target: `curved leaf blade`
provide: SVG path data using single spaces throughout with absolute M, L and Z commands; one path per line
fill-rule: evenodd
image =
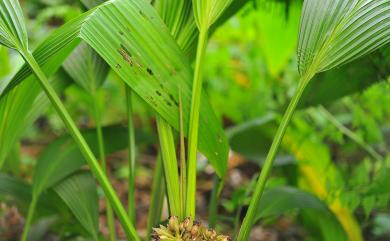
M 95 241 L 99 241 L 98 235 L 99 229 L 98 200 L 98 196 L 96 187 L 94 179 L 91 174 L 84 172 L 82 173 L 77 173 L 70 177 L 65 179 L 60 183 L 54 187 L 55 192 L 57 193 L 70 209 L 74 215 L 83 227 L 88 231 Z
M 390 0 L 358 0 L 354 1 L 334 0 L 308 0 L 304 2 L 299 35 L 298 58 L 299 72 L 303 75 L 311 75 L 328 70 L 346 63 L 372 52 L 390 42 Z
M 221 16 L 225 9 L 229 6 L 232 1 L 233 0 L 193 0 L 192 2 L 193 4 L 195 20 L 199 29 L 202 29 L 207 30 L 212 24 L 216 22 L 219 17 Z
M 63 179 L 80 169 L 80 167 L 86 164 L 82 154 L 77 147 L 69 135 L 65 135 L 55 141 L 47 147 L 38 160 L 33 179 L 33 195 L 38 196 L 48 189 L 55 185 Z M 105 149 L 108 155 L 109 154 L 127 147 L 127 139 L 126 128 L 118 126 L 109 126 L 103 128 L 104 139 L 108 141 L 105 142 Z M 98 146 L 96 130 L 92 129 L 81 132 L 94 153 L 98 154 Z M 140 139 L 146 139 L 141 136 Z M 142 133 L 138 133 L 139 135 L 143 135 Z
M 18 0 L 2 0 L 0 3 L 0 43 L 6 46 L 14 49 L 18 49 L 22 48 L 24 49 L 28 49 L 28 41 L 27 32 L 24 23 L 23 13 L 20 6 Z
M 324 240 L 328 241 L 333 240 L 347 241 L 348 239 L 342 226 L 335 216 L 328 208 L 326 204 L 314 195 L 293 187 L 282 186 L 266 190 L 259 204 L 258 209 L 259 210 L 257 218 L 258 219 L 269 216 L 277 216 L 285 214 L 292 211 L 299 211 L 303 214 L 304 218 L 315 217 L 321 216 L 321 222 L 314 222 L 311 223 L 312 226 L 317 226 L 316 228 L 320 229 L 320 235 L 315 234 Z
M 80 36 L 97 51 L 127 84 L 151 106 L 171 125 L 178 131 L 179 127 L 178 91 L 180 86 L 182 95 L 183 105 L 185 133 L 188 133 L 188 129 L 191 94 L 191 84 L 192 76 L 190 64 L 171 35 L 153 7 L 144 0 L 136 0 L 131 2 L 118 0 L 100 7 L 83 26 Z M 226 170 L 226 163 L 228 151 L 228 145 L 223 131 L 204 94 L 202 99 L 201 110 L 202 114 L 201 120 L 199 145 L 201 150 L 208 158 L 218 174 L 222 176 Z
M 155 10 L 147 1 L 139 0 L 134 1 L 114 0 L 103 4 L 85 13 L 58 29 L 45 40 L 34 52 L 34 56 L 44 69 L 45 73 L 49 76 L 55 72 L 70 53 L 79 43 L 81 38 L 97 51 L 128 85 L 174 128 L 179 131 L 178 89 L 180 84 L 183 100 L 183 112 L 185 117 L 189 116 L 189 105 L 191 97 L 191 83 L 192 77 L 190 64 L 160 18 Z M 208 158 L 218 174 L 222 176 L 226 170 L 226 162 L 228 154 L 228 144 L 223 130 L 208 102 L 206 95 L 203 95 L 201 106 L 199 149 Z M 24 66 L 10 83 L 2 94 L 2 98 L 9 91 L 31 74 L 29 67 Z M 188 133 L 188 118 L 184 118 L 185 133 Z

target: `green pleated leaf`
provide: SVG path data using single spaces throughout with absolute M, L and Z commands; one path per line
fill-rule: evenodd
M 187 23 L 189 19 L 193 21 L 192 14 L 192 6 L 191 1 L 185 0 L 178 0 L 174 1 L 170 0 L 160 0 L 155 2 L 155 7 L 163 21 L 164 21 L 167 27 L 171 30 L 171 34 L 176 38 L 181 33 L 183 28 Z
M 360 58 L 347 64 L 316 75 L 306 88 L 300 101 L 299 108 L 306 108 L 314 105 L 327 104 L 346 96 L 356 93 L 362 92 L 370 86 L 385 80 L 390 76 L 390 61 L 385 60 L 390 57 L 390 53 L 386 53 L 386 48 L 382 48 L 364 58 Z
M 98 196 L 96 186 L 94 179 L 91 174 L 84 172 L 73 175 L 65 179 L 60 183 L 53 188 L 61 198 L 66 204 L 83 227 L 88 231 L 95 241 L 99 240 L 98 236 L 99 230 L 99 217 Z
M 270 216 L 276 216 L 283 215 L 289 212 L 299 211 L 305 218 L 314 217 L 320 217 L 321 221 L 319 222 L 312 220 L 311 226 L 313 226 L 320 231 L 315 236 L 325 241 L 337 240 L 340 241 L 346 241 L 348 240 L 345 232 L 341 224 L 329 209 L 325 203 L 312 194 L 293 187 L 289 187 L 278 187 L 269 189 L 265 191 L 259 204 L 257 219 L 259 219 Z
M 35 170 L 33 181 L 33 194 L 38 197 L 41 193 L 48 189 L 69 175 L 80 169 L 80 167 L 86 164 L 82 154 L 73 140 L 68 134 L 55 141 L 46 148 L 39 158 Z M 105 149 L 107 154 L 127 148 L 127 132 L 126 128 L 119 126 L 109 126 L 103 128 L 103 135 L 105 142 Z M 93 129 L 81 131 L 84 137 L 96 156 L 98 153 L 98 144 L 96 131 Z M 150 137 L 143 133 L 137 132 L 136 134 L 138 139 L 145 142 L 150 142 Z
M 191 88 L 192 74 L 191 67 L 186 57 L 169 32 L 167 28 L 155 10 L 147 1 L 141 0 L 130 1 L 124 0 L 113 0 L 99 6 L 58 29 L 33 52 L 38 62 L 44 69 L 45 73 L 49 75 L 57 70 L 64 60 L 80 41 L 78 38 L 85 40 L 118 74 L 127 84 L 175 129 L 179 131 L 178 90 L 180 86 L 182 92 L 185 133 L 188 133 L 189 104 L 191 97 Z M 226 163 L 228 152 L 228 144 L 221 126 L 204 94 L 202 98 L 199 143 L 199 149 L 210 161 L 220 176 L 226 171 Z M 6 88 L 5 94 L 31 74 L 30 69 L 25 65 Z
M 192 1 L 193 5 L 194 13 L 196 23 L 199 29 L 202 29 L 207 30 L 212 24 L 216 22 L 219 17 L 221 16 L 225 9 L 229 6 L 232 1 L 233 0 L 194 0 Z
M 113 2 L 116 4 L 107 4 L 100 8 L 83 26 L 80 36 L 96 50 L 128 85 L 148 103 L 171 125 L 177 130 L 179 130 L 178 90 L 180 85 L 182 96 L 185 127 L 185 133 L 187 133 L 191 94 L 191 86 L 192 74 L 190 65 L 153 7 L 143 0 L 132 1 L 133 4 L 121 0 Z M 199 141 L 200 150 L 207 156 L 220 176 L 225 172 L 228 149 L 227 142 L 222 129 L 204 94 L 202 99 L 201 110 L 202 114 Z
M 17 49 L 28 49 L 28 41 L 27 32 L 24 23 L 23 13 L 19 4 L 18 0 L 2 0 L 0 3 L 0 44 L 4 45 L 10 48 Z
M 109 67 L 103 59 L 90 47 L 86 43 L 81 43 L 67 59 L 64 63 L 63 67 L 66 71 L 72 78 L 74 81 L 88 92 L 95 92 L 103 83 L 107 77 L 109 71 Z
M 20 204 L 20 207 L 25 208 L 31 203 L 32 197 L 32 186 L 24 181 L 15 177 L 2 173 L 0 173 L 0 198 L 4 198 L 8 197 Z M 60 201 L 56 195 L 51 192 L 43 194 L 43 198 L 38 202 L 38 207 L 41 207 L 45 209 L 57 210 L 63 206 L 59 205 L 58 201 Z
M 80 42 L 78 35 L 83 24 L 92 12 L 88 12 L 69 22 L 49 35 L 33 52 L 34 57 L 46 75 L 49 77 L 56 73 L 65 60 Z M 26 63 L 17 73 L 1 94 L 1 98 L 7 95 L 9 91 L 27 79 L 36 79 L 29 66 Z
M 1 141 L 0 150 L 0 168 L 1 168 L 10 150 L 12 149 L 27 126 L 32 124 L 35 119 L 48 107 L 49 102 L 46 96 L 41 92 L 39 84 L 32 76 L 15 88 L 4 97 L 0 99 L 0 137 Z M 71 82 L 68 77 L 63 71 L 59 71 L 56 75 L 52 77 L 51 81 L 57 92 L 62 92 Z
M 301 74 L 310 77 L 316 73 L 325 71 L 349 62 L 362 56 L 372 52 L 390 42 L 390 0 L 356 0 L 352 1 L 338 0 L 306 0 L 304 3 L 299 35 L 298 60 L 299 70 Z

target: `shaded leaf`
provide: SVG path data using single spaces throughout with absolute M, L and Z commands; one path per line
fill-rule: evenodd
M 67 205 L 73 213 L 82 226 L 91 234 L 95 241 L 100 240 L 98 239 L 99 221 L 98 196 L 96 186 L 94 179 L 91 174 L 84 172 L 75 174 L 70 177 L 65 179 L 60 183 L 53 188 L 61 198 Z
M 33 179 L 33 189 L 34 195 L 39 196 L 44 191 L 56 184 L 69 175 L 80 169 L 80 167 L 86 164 L 82 154 L 77 147 L 73 140 L 68 134 L 55 141 L 47 147 L 38 160 Z M 118 126 L 103 127 L 103 135 L 105 142 L 105 149 L 108 154 L 127 148 L 127 131 L 125 127 Z M 92 129 L 81 131 L 84 137 L 91 148 L 95 155 L 98 153 L 98 144 L 96 131 Z M 150 137 L 141 132 L 137 132 L 136 134 L 140 141 L 150 142 Z
M 273 115 L 269 115 L 264 117 L 245 122 L 241 124 L 231 128 L 227 130 L 228 139 L 232 150 L 237 153 L 262 166 L 262 164 L 272 143 L 272 136 L 277 127 L 277 118 Z M 294 158 L 282 152 L 275 160 L 275 165 L 282 165 L 289 164 L 295 162 Z
M 81 43 L 66 60 L 63 65 L 63 67 L 76 83 L 82 87 L 88 92 L 93 93 L 101 86 L 107 77 L 109 71 L 109 67 L 101 57 L 90 47 L 86 43 Z
M 339 68 L 336 68 L 316 75 L 306 88 L 300 102 L 300 108 L 305 108 L 314 105 L 325 104 L 330 103 L 340 98 L 354 93 L 363 91 L 370 86 L 386 79 L 390 76 L 390 61 L 385 61 L 390 55 L 384 55 L 385 48 L 381 48 L 381 49 L 370 55 L 364 58 L 360 58 Z
M 10 197 L 14 200 L 20 203 L 23 207 L 27 207 L 30 203 L 32 199 L 32 189 L 31 185 L 27 183 L 22 180 L 12 176 L 6 174 L 0 173 L 0 197 Z M 63 206 L 59 201 L 58 196 L 52 194 L 55 193 L 49 192 L 44 194 L 42 198 L 38 203 L 38 207 L 43 207 L 46 209 L 57 210 Z
M 342 241 L 347 241 L 348 240 L 342 226 L 332 212 L 330 211 L 325 203 L 312 194 L 292 187 L 276 187 L 265 191 L 259 204 L 258 211 L 258 219 L 269 216 L 276 216 L 285 214 L 292 211 L 298 211 L 307 219 L 315 217 L 317 218 L 310 223 L 310 225 L 321 231 L 316 234 L 317 238 L 320 237 L 325 241 L 337 240 Z M 319 215 L 321 218 L 318 220 Z

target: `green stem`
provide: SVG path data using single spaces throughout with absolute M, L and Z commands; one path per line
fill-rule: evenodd
M 103 133 L 102 128 L 101 117 L 98 97 L 96 92 L 95 91 L 92 95 L 95 113 L 95 120 L 97 136 L 98 138 L 99 156 L 101 163 L 100 163 L 104 172 L 108 175 L 106 157 L 104 141 Z M 110 241 L 115 241 L 116 237 L 115 220 L 113 211 L 108 199 L 107 200 L 107 196 L 105 199 L 106 207 L 106 212 L 109 231 L 110 239 Z
M 352 140 L 362 148 L 375 159 L 378 161 L 382 161 L 383 157 L 370 146 L 364 142 L 361 138 L 341 123 L 327 110 L 322 106 L 319 106 L 319 110 L 327 120 L 331 123 L 342 133 L 348 137 Z
M 214 184 L 211 197 L 210 199 L 209 214 L 209 227 L 211 228 L 215 228 L 217 220 L 218 212 L 218 204 L 219 198 L 224 186 L 224 179 L 220 179 L 216 174 L 214 177 Z
M 133 120 L 132 116 L 133 112 L 132 107 L 132 91 L 130 87 L 125 83 L 126 99 L 126 103 L 128 122 L 128 163 L 129 167 L 128 190 L 128 214 L 131 220 L 135 223 L 136 217 L 135 194 L 135 132 Z
M 152 187 L 151 194 L 151 199 L 150 208 L 148 213 L 147 228 L 147 232 L 149 240 L 153 229 L 159 223 L 161 218 L 164 201 L 165 190 L 164 179 L 162 164 L 162 159 L 160 155 L 158 155 L 156 163 L 155 171 L 154 171 Z
M 68 130 L 87 162 L 92 172 L 101 186 L 106 196 L 109 200 L 115 211 L 123 227 L 127 237 L 130 240 L 140 240 L 133 225 L 129 219 L 123 206 L 108 179 L 82 135 L 63 104 L 38 64 L 30 52 L 26 50 L 20 52 L 37 77 L 41 86 Z
M 199 121 L 202 84 L 203 61 L 206 50 L 207 45 L 208 35 L 207 31 L 201 31 L 199 36 L 197 49 L 197 53 L 194 74 L 194 78 L 192 92 L 190 119 L 188 142 L 188 170 L 187 174 L 188 178 L 187 183 L 186 208 L 186 216 L 191 216 L 189 217 L 195 218 L 196 208 L 196 172 L 197 150 L 198 141 Z
M 38 200 L 37 198 L 33 196 L 32 200 L 29 207 L 27 217 L 23 231 L 21 241 L 27 241 L 29 233 L 30 228 L 31 226 L 35 211 L 37 202 Z
M 159 116 L 157 116 L 157 120 L 158 134 L 160 142 L 162 158 L 167 190 L 168 204 L 171 217 L 172 216 L 177 216 L 183 218 L 180 208 L 180 195 L 179 178 L 178 169 L 174 139 L 171 126 L 163 119 Z
M 289 104 L 289 105 L 283 117 L 280 125 L 274 138 L 266 159 L 262 168 L 260 175 L 256 184 L 254 193 L 251 199 L 250 205 L 246 215 L 243 221 L 237 240 L 240 241 L 247 241 L 249 237 L 250 231 L 254 223 L 257 210 L 258 206 L 266 184 L 267 180 L 272 168 L 274 160 L 277 154 L 280 145 L 288 126 L 297 106 L 308 81 L 311 78 L 303 78 L 300 82 L 297 90 Z
M 180 126 L 180 196 L 181 200 L 180 201 L 181 208 L 181 212 L 184 216 L 185 212 L 186 198 L 187 172 L 185 152 L 184 130 L 183 107 L 181 91 L 179 87 L 179 106 Z

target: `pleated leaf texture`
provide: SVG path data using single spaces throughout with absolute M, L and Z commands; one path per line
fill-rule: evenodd
M 313 75 L 316 73 L 325 71 L 341 65 L 368 54 L 390 42 L 390 0 L 306 0 L 304 3 L 300 26 L 298 53 L 298 59 L 299 71 L 301 75 Z
M 208 29 L 221 15 L 225 9 L 229 6 L 232 1 L 233 0 L 193 0 L 193 6 L 195 18 L 198 28 L 201 29 L 205 28 Z
M 106 63 L 91 47 L 84 43 L 81 43 L 73 52 L 65 62 L 63 66 L 67 73 L 71 76 L 74 81 L 84 89 L 89 92 L 95 92 L 104 82 L 108 74 L 109 67 Z
M 147 103 L 175 129 L 179 131 L 179 84 L 181 89 L 183 106 L 185 134 L 189 133 L 188 129 L 191 93 L 192 72 L 190 63 L 182 48 L 177 43 L 156 11 L 146 0 L 113 0 L 102 4 L 95 8 L 85 13 L 56 30 L 44 41 L 37 48 L 33 54 L 47 76 L 53 75 L 69 55 L 80 43 L 81 39 L 94 49 L 116 73 Z M 223 176 L 226 171 L 228 154 L 228 145 L 226 137 L 221 125 L 210 105 L 205 93 L 201 99 L 201 113 L 199 135 L 199 149 L 210 161 L 219 176 Z M 25 65 L 14 77 L 3 92 L 0 98 L 4 98 L 6 94 L 32 74 L 30 68 Z M 182 40 L 181 46 L 185 46 L 188 41 Z
M 95 182 L 91 174 L 85 172 L 81 172 L 73 175 L 65 179 L 54 188 L 55 191 L 70 209 L 76 218 L 85 229 L 89 232 L 92 237 L 94 241 L 98 241 L 99 231 L 99 215 L 98 194 L 96 188 Z
M 20 48 L 27 49 L 28 47 L 28 41 L 27 32 L 24 23 L 23 13 L 19 4 L 18 0 L 1 0 L 0 3 L 0 44 L 4 45 L 10 48 L 17 49 L 22 49 Z

